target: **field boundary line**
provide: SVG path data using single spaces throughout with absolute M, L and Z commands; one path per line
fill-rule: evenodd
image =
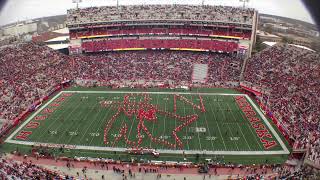
M 118 94 L 122 94 L 126 93 L 135 94 L 142 94 L 140 93 L 149 94 L 162 94 L 166 95 L 168 94 L 172 95 L 176 94 L 193 95 L 213 95 L 230 96 L 247 96 L 244 94 L 236 94 L 218 93 L 207 93 L 189 92 L 150 92 L 138 91 L 134 92 L 128 91 L 63 91 L 61 92 L 70 93 L 98 93 L 105 94 L 103 93 Z
M 160 149 L 156 152 L 162 153 L 177 154 L 181 154 L 185 153 L 186 154 L 196 154 L 217 155 L 280 155 L 284 154 L 284 150 L 270 151 L 211 151 L 205 150 L 207 151 L 191 150 L 174 150 L 164 149 Z M 92 146 L 72 145 L 70 145 L 71 149 L 83 150 L 104 151 L 111 151 L 124 152 L 128 149 L 126 148 L 114 148 L 110 147 Z M 24 141 L 10 140 L 6 143 L 18 144 L 23 145 L 30 145 L 28 146 L 35 145 L 48 146 L 48 147 L 52 146 L 57 147 L 61 147 L 67 144 L 54 144 L 46 143 L 30 142 Z
M 63 93 L 63 91 L 62 91 L 57 94 L 43 106 L 41 107 L 33 114 L 26 120 L 12 133 L 11 134 L 5 141 L 5 142 L 9 142 L 7 141 L 12 140 L 13 136 L 14 136 L 22 129 L 37 115 L 45 108 L 53 101 Z
M 250 102 L 251 106 L 253 106 L 258 113 L 260 117 L 261 118 L 262 118 L 265 123 L 276 139 L 280 144 L 282 148 L 285 153 L 285 154 L 289 154 L 290 153 L 288 149 L 282 140 L 269 122 L 266 118 L 265 116 L 257 106 L 248 95 L 245 95 L 246 99 Z

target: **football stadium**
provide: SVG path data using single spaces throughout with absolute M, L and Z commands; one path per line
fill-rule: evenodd
M 45 44 L 57 40 L 38 42 L 34 39 L 44 39 L 51 35 L 40 35 L 29 42 L 18 41 L 0 44 L 0 135 L 1 145 L 0 179 L 189 179 L 279 179 L 318 179 L 320 166 L 320 98 L 320 57 L 319 52 L 285 42 L 280 42 L 256 52 L 257 34 L 260 26 L 258 10 L 253 8 L 210 5 L 161 4 L 157 5 L 117 5 L 110 6 L 80 7 L 68 9 L 65 21 L 68 40 L 67 53 L 62 53 Z

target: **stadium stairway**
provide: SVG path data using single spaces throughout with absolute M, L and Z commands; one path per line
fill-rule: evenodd
M 193 69 L 192 82 L 195 83 L 204 83 L 206 81 L 208 72 L 208 64 L 194 64 Z

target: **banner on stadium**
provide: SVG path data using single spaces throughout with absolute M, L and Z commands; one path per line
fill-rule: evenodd
M 223 38 L 236 39 L 243 39 L 243 38 L 235 36 L 231 36 L 217 35 L 210 35 L 210 37 L 214 37 Z
M 262 93 L 256 90 L 255 90 L 252 88 L 245 86 L 241 83 L 240 82 L 240 87 L 247 91 L 248 91 L 256 95 L 257 96 L 262 96 Z
M 137 50 L 146 50 L 146 48 L 120 48 L 118 49 L 112 49 L 115 51 L 124 51 Z
M 175 50 L 188 51 L 192 51 L 201 52 L 210 51 L 208 50 L 202 49 L 198 49 L 184 48 L 170 48 L 170 50 Z

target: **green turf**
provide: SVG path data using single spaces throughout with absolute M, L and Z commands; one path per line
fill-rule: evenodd
M 136 115 L 128 117 L 122 111 L 114 122 L 111 129 L 108 133 L 109 144 L 105 145 L 103 139 L 104 129 L 106 124 L 116 112 L 118 106 L 108 107 L 104 107 L 100 105 L 100 101 L 116 101 L 123 102 L 125 93 L 75 93 L 61 102 L 53 101 L 46 108 L 55 109 L 51 114 L 45 114 L 44 110 L 38 113 L 37 116 L 48 115 L 45 120 L 40 121 L 40 126 L 34 129 L 29 129 L 25 126 L 19 131 L 33 131 L 26 141 L 43 143 L 77 145 L 100 147 L 112 147 L 128 148 L 130 147 L 122 137 L 118 142 L 113 143 L 125 123 L 128 128 L 127 136 L 129 140 L 136 142 L 138 141 L 137 133 L 138 119 Z M 231 151 L 268 151 L 283 150 L 279 144 L 271 149 L 265 150 L 250 124 L 236 103 L 233 96 L 211 95 L 201 95 L 205 106 L 206 112 L 202 112 L 181 100 L 177 100 L 177 109 L 176 114 L 182 116 L 197 114 L 199 117 L 196 121 L 183 128 L 177 134 L 181 140 L 183 145 L 183 150 Z M 171 132 L 183 122 L 175 118 L 157 113 L 157 121 L 143 121 L 145 125 L 153 137 L 165 140 L 173 144 L 176 144 Z M 150 104 L 157 105 L 157 108 L 167 112 L 173 113 L 174 105 L 174 94 L 150 94 Z M 156 149 L 164 149 L 179 150 L 180 148 L 174 148 L 152 141 L 142 129 L 143 141 L 139 147 L 146 147 Z M 259 159 L 259 162 L 267 161 L 272 162 L 282 162 L 287 157 L 283 155 L 270 156 L 256 155 L 249 158 L 248 163 L 254 163 L 254 158 Z M 104 153 L 114 157 L 114 153 L 99 152 L 92 150 L 73 150 L 64 153 L 69 156 L 73 156 L 81 154 L 99 157 Z M 193 89 L 193 92 L 209 92 L 234 94 L 239 92 L 228 89 Z M 223 160 L 233 162 L 238 160 L 243 163 L 247 162 L 245 156 L 233 156 L 229 155 Z M 199 95 L 181 95 L 196 105 L 200 103 Z M 181 161 L 182 156 L 169 155 L 162 155 L 162 160 L 175 159 Z M 67 90 L 84 90 L 105 91 L 106 88 L 85 89 L 75 87 Z M 139 102 L 143 101 L 143 97 L 140 93 L 138 96 L 131 96 L 131 101 Z M 19 147 L 23 150 L 27 146 L 10 144 L 5 148 L 12 149 Z M 205 132 L 194 132 L 195 127 L 205 129 Z M 118 152 L 118 156 L 127 157 L 127 154 Z M 148 91 L 158 92 L 160 89 L 152 89 Z M 51 106 L 55 103 L 60 103 L 59 107 Z M 190 155 L 191 160 L 196 161 L 194 155 Z M 203 158 L 208 157 L 214 156 L 212 155 L 203 155 Z M 130 89 L 120 89 L 127 92 Z M 143 91 L 138 89 L 134 91 Z M 13 139 L 17 140 L 15 135 Z M 32 121 L 36 121 L 33 117 Z M 277 141 L 274 137 L 273 140 Z

